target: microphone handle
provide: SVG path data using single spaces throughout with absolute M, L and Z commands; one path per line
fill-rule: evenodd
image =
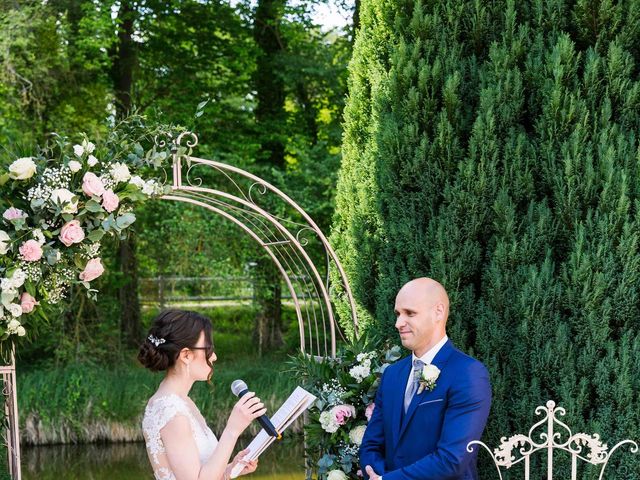
M 282 438 L 281 434 L 275 428 L 267 415 L 266 414 L 257 418 L 258 421 L 267 434 L 278 439 L 278 440 Z M 238 398 L 240 399 L 250 391 L 246 389 L 238 393 Z

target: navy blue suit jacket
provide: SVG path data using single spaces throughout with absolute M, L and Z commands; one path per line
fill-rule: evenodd
M 488 372 L 482 363 L 456 349 L 449 339 L 431 362 L 441 370 L 433 391 L 426 390 L 414 396 L 406 414 L 403 407 L 405 390 L 412 365 L 412 356 L 407 357 L 388 367 L 383 374 L 376 396 L 374 412 L 368 424 L 360 449 L 360 464 L 366 479 L 365 466 L 370 465 L 377 474 L 385 476 L 383 480 L 477 480 L 477 447 L 473 454 L 466 451 L 467 444 L 473 440 L 479 440 L 485 427 L 491 404 L 491 389 Z

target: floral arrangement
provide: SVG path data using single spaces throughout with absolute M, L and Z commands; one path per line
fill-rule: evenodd
M 165 188 L 156 178 L 144 179 L 141 175 L 151 166 L 158 166 L 168 155 L 167 151 L 157 149 L 150 137 L 166 132 L 162 127 L 153 132 L 145 129 L 139 118 L 132 118 L 118 125 L 101 145 L 96 145 L 85 136 L 81 142 L 75 143 L 55 134 L 51 143 L 32 156 L 14 159 L 3 173 L 0 169 L 0 281 L 1 293 L 0 316 L 0 342 L 13 335 L 24 336 L 29 320 L 45 317 L 45 306 L 61 302 L 73 284 L 83 284 L 89 296 L 96 296 L 91 283 L 104 272 L 100 254 L 101 241 L 105 235 L 117 235 L 123 238 L 127 229 L 136 219 L 133 209 L 136 204 L 165 192 Z M 147 150 L 142 145 L 146 143 L 150 145 Z
M 363 339 L 353 344 L 343 347 L 336 359 L 316 359 L 304 356 L 297 357 L 295 368 L 306 379 L 305 388 L 317 397 L 315 404 L 309 409 L 308 421 L 305 426 L 307 455 L 314 465 L 319 480 L 357 480 L 363 476 L 358 464 L 359 449 L 367 424 L 375 408 L 375 395 L 380 382 L 380 378 L 386 367 L 400 358 L 403 352 L 399 346 L 383 347 Z

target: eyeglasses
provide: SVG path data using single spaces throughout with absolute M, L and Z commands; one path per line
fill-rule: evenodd
M 208 352 L 213 352 L 213 345 L 207 345 L 209 346 L 197 347 L 188 347 L 189 349 L 194 350 L 204 350 Z

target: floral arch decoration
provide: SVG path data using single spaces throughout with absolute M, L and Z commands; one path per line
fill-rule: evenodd
M 0 177 L 2 217 L 0 221 L 0 347 L 9 352 L 7 365 L 0 367 L 8 428 L 4 441 L 8 448 L 10 473 L 14 479 L 21 479 L 15 371 L 14 339 L 25 335 L 45 316 L 46 306 L 60 302 L 72 284 L 83 284 L 87 296 L 95 298 L 97 292 L 91 283 L 105 271 L 101 259 L 101 241 L 105 236 L 114 235 L 124 238 L 135 219 L 134 206 L 150 199 L 180 202 L 204 208 L 234 223 L 259 244 L 273 261 L 282 276 L 298 318 L 301 352 L 317 357 L 335 357 L 338 338 L 344 339 L 343 330 L 356 337 L 358 324 L 355 305 L 344 270 L 325 236 L 304 210 L 288 196 L 273 185 L 246 171 L 224 163 L 190 156 L 199 141 L 194 133 L 163 127 L 152 129 L 126 122 L 115 127 L 104 141 L 96 145 L 87 138 L 75 144 L 64 137 L 56 136 L 34 156 L 15 159 Z M 341 329 L 337 322 L 336 302 L 340 307 Z

